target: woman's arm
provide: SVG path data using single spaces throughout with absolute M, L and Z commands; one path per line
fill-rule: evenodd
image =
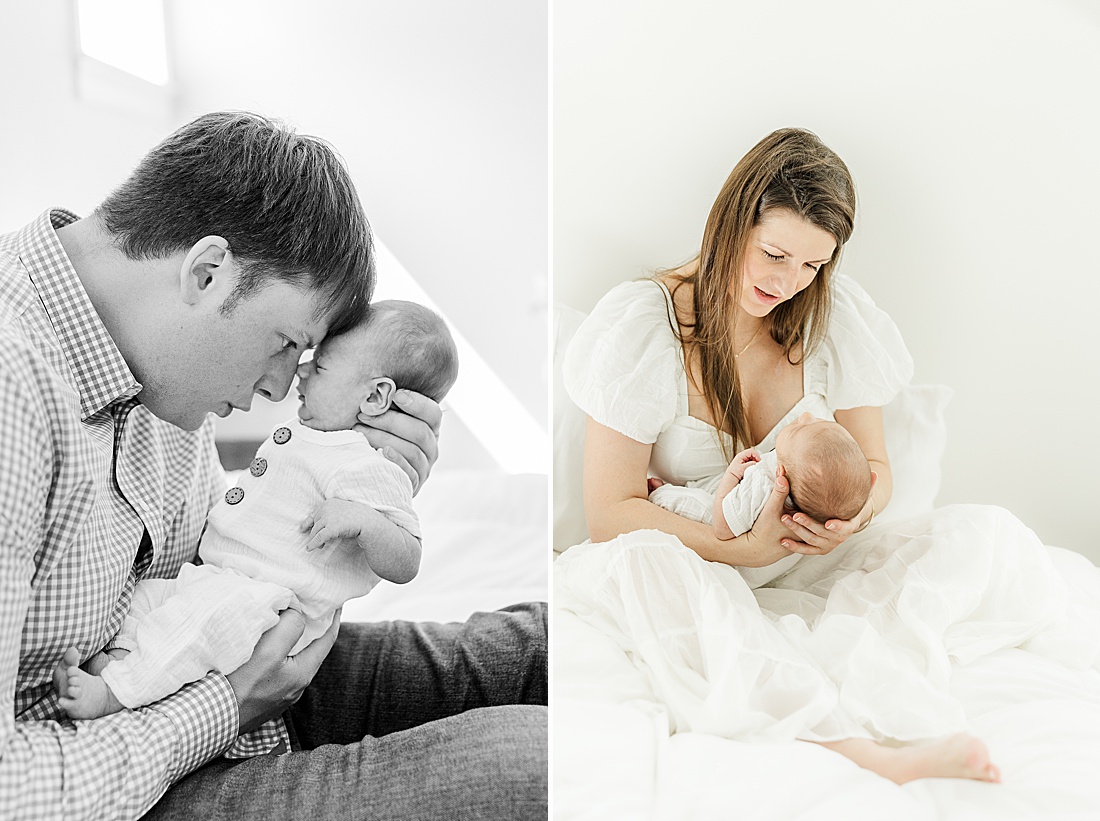
M 878 476 L 872 489 L 871 498 L 858 518 L 860 526 L 869 523 L 871 512 L 871 500 L 875 514 L 883 512 L 892 497 L 892 473 L 885 443 L 882 411 L 881 407 L 863 407 L 835 412 L 835 418 L 855 439 L 869 462 L 871 470 Z
M 801 512 L 785 517 L 794 534 L 809 546 L 808 554 L 813 555 L 828 553 L 858 530 L 870 523 L 872 516 L 882 512 L 892 496 L 892 474 L 886 449 L 881 407 L 861 407 L 834 412 L 835 418 L 854 438 L 867 458 L 875 477 L 870 497 L 867 503 L 857 516 L 848 521 L 832 519 L 824 523 L 817 522 Z
M 647 470 L 653 445 L 640 443 L 588 418 L 586 428 L 584 459 L 584 496 L 586 516 L 590 536 L 594 542 L 606 541 L 624 533 L 642 529 L 654 529 L 674 535 L 706 560 L 747 567 L 765 566 L 805 548 L 780 521 L 783 502 L 790 490 L 784 476 L 777 477 L 776 488 L 752 530 L 741 536 L 728 540 L 719 540 L 711 526 L 691 521 L 661 508 L 648 500 Z

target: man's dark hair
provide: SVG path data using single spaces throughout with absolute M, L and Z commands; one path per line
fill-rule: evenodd
M 161 258 L 187 249 L 204 236 L 217 235 L 225 238 L 240 267 L 241 278 L 223 308 L 227 313 L 241 300 L 274 281 L 315 289 L 321 296 L 322 313 L 329 318 L 329 333 L 338 333 L 362 320 L 375 285 L 375 265 L 371 231 L 350 176 L 333 148 L 318 138 L 296 134 L 290 126 L 247 112 L 207 113 L 176 131 L 146 155 L 131 175 L 95 210 L 122 250 L 131 259 Z

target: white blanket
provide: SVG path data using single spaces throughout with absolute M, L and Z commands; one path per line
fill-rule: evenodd
M 1100 571 L 1078 554 L 1043 546 L 1029 529 L 997 507 L 954 506 L 900 522 L 875 524 L 828 556 L 805 561 L 771 587 L 749 592 L 735 572 L 703 562 L 665 535 L 643 531 L 606 544 L 574 547 L 555 562 L 554 679 L 554 815 L 558 819 L 824 818 L 925 819 L 1100 818 Z M 795 740 L 855 735 L 916 741 L 960 728 L 983 739 L 1004 776 L 1000 785 L 953 779 L 922 780 L 900 787 L 821 747 Z

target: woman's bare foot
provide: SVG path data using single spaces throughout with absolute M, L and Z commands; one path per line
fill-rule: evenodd
M 102 678 L 84 671 L 79 666 L 79 653 L 76 648 L 70 648 L 65 653 L 55 669 L 53 678 L 55 688 L 59 697 L 59 705 L 66 714 L 75 719 L 85 719 L 96 718 L 118 712 L 123 708 Z
M 828 742 L 821 745 L 841 753 L 858 764 L 900 784 L 923 778 L 964 778 L 1000 784 L 1000 771 L 991 761 L 985 744 L 977 738 L 960 733 L 926 745 L 898 747 L 886 747 L 868 739 L 850 739 L 838 742 Z

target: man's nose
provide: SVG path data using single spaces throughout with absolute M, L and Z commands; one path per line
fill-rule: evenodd
M 286 366 L 274 368 L 266 373 L 255 386 L 254 392 L 271 401 L 281 401 L 288 393 L 297 369 L 297 363 L 290 363 Z

